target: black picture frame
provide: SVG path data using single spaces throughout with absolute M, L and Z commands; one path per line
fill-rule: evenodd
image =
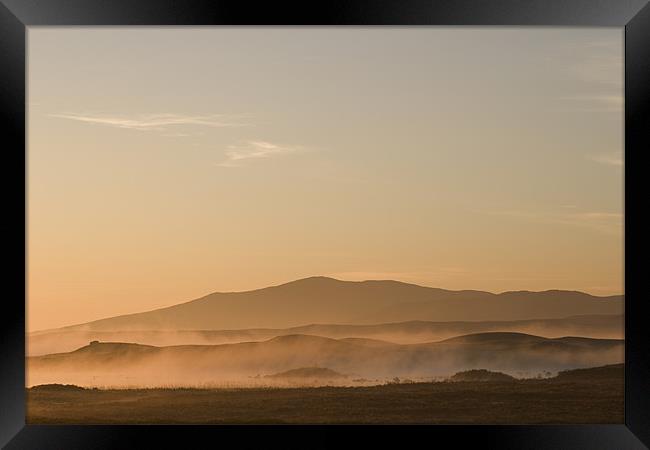
M 197 439 L 212 445 L 236 445 L 245 448 L 256 442 L 263 445 L 274 443 L 297 447 L 340 446 L 345 444 L 342 434 L 359 433 L 367 446 L 391 440 L 402 443 L 430 442 L 432 446 L 446 445 L 509 449 L 539 448 L 544 449 L 638 449 L 650 444 L 650 362 L 648 346 L 648 317 L 641 269 L 635 264 L 647 247 L 647 219 L 643 219 L 642 155 L 650 149 L 650 8 L 647 0 L 317 0 L 298 2 L 281 1 L 221 0 L 0 0 L 0 112 L 5 165 L 3 200 L 5 242 L 14 244 L 5 256 L 5 283 L 13 288 L 4 299 L 0 322 L 1 373 L 0 392 L 0 444 L 9 449 L 36 448 L 40 449 L 198 447 Z M 68 26 L 125 25 L 402 25 L 611 26 L 625 28 L 625 374 L 625 425 L 516 426 L 299 426 L 50 426 L 25 424 L 25 292 L 26 208 L 25 199 L 26 27 L 39 25 Z

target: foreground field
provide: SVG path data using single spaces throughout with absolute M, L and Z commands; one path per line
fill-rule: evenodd
M 27 389 L 27 422 L 31 424 L 65 423 L 70 424 L 275 424 L 355 423 L 359 424 L 404 423 L 453 424 L 510 424 L 623 423 L 624 399 L 623 370 L 600 373 L 574 371 L 570 376 L 539 380 L 524 380 L 497 382 L 452 382 L 397 384 L 369 387 L 321 387 L 317 388 L 202 390 L 194 389 L 94 390 L 69 387 L 45 386 Z

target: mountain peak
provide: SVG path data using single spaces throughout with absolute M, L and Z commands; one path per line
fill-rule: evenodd
M 347 283 L 344 281 L 329 277 L 323 276 L 311 276 L 291 281 L 274 286 L 277 287 L 282 286 L 297 285 L 313 285 L 332 284 L 336 284 Z
M 442 291 L 446 291 L 443 289 L 426 287 L 415 284 L 395 280 L 385 279 L 350 280 L 343 280 L 326 276 L 309 276 L 311 277 L 302 278 L 271 287 L 279 288 L 277 287 L 302 286 L 312 288 L 316 288 L 332 286 L 348 287 L 359 286 L 365 286 L 386 287 L 393 286 L 412 287 Z

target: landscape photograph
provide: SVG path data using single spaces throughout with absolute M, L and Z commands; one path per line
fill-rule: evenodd
M 276 27 L 120 28 L 30 27 L 28 31 L 27 178 L 26 419 L 28 424 L 616 424 L 624 423 L 624 277 L 623 30 L 611 28 L 387 27 Z

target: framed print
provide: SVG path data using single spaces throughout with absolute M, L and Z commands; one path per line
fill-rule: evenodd
M 7 170 L 8 242 L 16 244 L 7 264 L 11 290 L 3 312 L 1 444 L 7 448 L 106 448 L 193 447 L 234 438 L 244 447 L 305 441 L 331 447 L 358 433 L 370 444 L 413 439 L 492 448 L 647 448 L 650 438 L 646 309 L 637 260 L 646 240 L 640 159 L 648 145 L 648 104 L 650 9 L 646 1 L 445 1 L 276 3 L 216 1 L 3 1 L 0 10 L 1 98 Z

